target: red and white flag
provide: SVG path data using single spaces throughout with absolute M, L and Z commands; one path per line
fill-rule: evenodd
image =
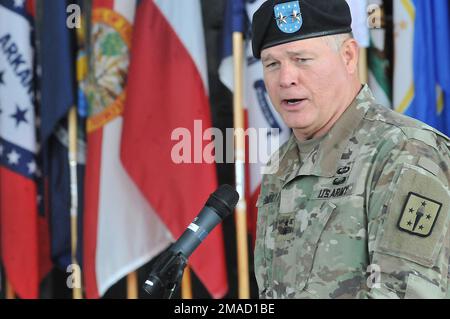
M 146 263 L 168 246 L 172 237 L 152 207 L 129 177 L 121 163 L 119 156 L 127 78 L 136 0 L 95 0 L 93 4 L 91 45 L 93 49 L 92 62 L 93 70 L 86 90 L 90 108 L 87 126 L 88 132 L 88 142 L 85 184 L 84 247 L 83 268 L 87 298 L 96 298 L 103 295 L 117 281 Z
M 207 76 L 206 57 L 200 0 L 143 0 L 138 7 L 134 35 L 126 105 L 124 112 L 124 125 L 122 139 L 121 158 L 129 174 L 139 189 L 170 231 L 174 238 L 178 238 L 201 209 L 209 196 L 217 188 L 216 168 L 214 163 L 207 164 L 197 152 L 206 142 L 202 140 L 203 132 L 194 129 L 194 121 L 200 121 L 203 130 L 210 128 L 211 122 L 207 88 Z M 193 254 L 189 260 L 192 268 L 214 298 L 223 297 L 227 291 L 227 282 L 223 240 L 221 226 L 215 228 Z M 198 163 L 188 163 L 176 164 L 171 157 L 172 149 L 176 143 L 172 139 L 172 134 L 177 128 L 194 135 L 192 160 Z
M 16 294 L 22 298 L 39 298 L 39 281 L 50 268 L 48 233 L 45 218 L 38 214 L 38 198 L 36 180 L 39 174 L 36 157 L 37 151 L 35 117 L 34 70 L 34 49 L 32 45 L 32 34 L 34 26 L 33 10 L 32 1 L 26 1 L 0 0 L 0 7 L 0 226 L 1 258 L 5 268 L 6 276 Z

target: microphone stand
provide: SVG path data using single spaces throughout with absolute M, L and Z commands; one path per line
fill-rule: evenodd
M 154 298 L 167 299 L 171 299 L 181 283 L 184 270 L 187 264 L 187 260 L 181 253 L 175 254 L 171 251 L 170 252 L 170 246 L 157 260 L 152 268 L 152 269 L 148 278 L 144 284 L 143 289 Z

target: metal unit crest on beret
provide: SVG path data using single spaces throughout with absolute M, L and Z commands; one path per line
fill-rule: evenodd
M 300 6 L 299 1 L 290 1 L 292 2 L 287 2 L 276 5 L 274 8 L 275 17 L 277 26 L 282 32 L 290 34 L 290 33 L 294 33 L 300 30 L 303 24 L 303 20 Z

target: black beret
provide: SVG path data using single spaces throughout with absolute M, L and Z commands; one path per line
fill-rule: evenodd
M 263 3 L 253 16 L 252 27 L 252 41 L 253 55 L 259 59 L 263 49 L 294 41 L 323 36 L 347 33 L 352 31 L 351 27 L 352 19 L 349 6 L 345 0 L 299 0 L 295 1 L 279 0 L 268 0 Z

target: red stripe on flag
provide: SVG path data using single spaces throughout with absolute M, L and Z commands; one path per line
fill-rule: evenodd
M 114 9 L 114 0 L 94 0 L 93 6 L 95 10 L 95 8 L 103 8 Z
M 194 135 L 194 120 L 201 120 L 203 130 L 211 126 L 209 104 L 201 78 L 194 62 L 174 31 L 166 20 L 153 1 L 146 1 L 138 8 L 133 39 L 132 52 L 122 138 L 121 158 L 127 171 L 175 237 L 178 238 L 204 205 L 208 196 L 217 188 L 216 169 L 215 164 L 175 164 L 171 157 L 172 148 L 177 142 L 171 141 L 171 133 L 177 128 L 184 128 Z M 222 231 L 219 225 L 205 240 L 194 253 L 190 260 L 195 272 L 215 298 L 222 297 L 227 291 L 227 284 Z
M 6 272 L 6 276 L 15 292 L 19 296 L 26 299 L 39 297 L 39 248 L 38 227 L 37 196 L 36 187 L 33 181 L 4 168 L 0 166 L 0 218 L 2 254 L 2 258 Z
M 26 10 L 31 16 L 36 17 L 36 4 L 35 0 L 27 0 L 25 4 L 26 8 Z
M 97 241 L 98 219 L 99 201 L 101 154 L 103 135 L 103 130 L 99 129 L 91 133 L 87 137 L 87 143 L 88 147 L 87 151 L 86 172 L 86 176 L 85 187 L 85 201 L 83 227 L 84 239 L 83 271 L 86 293 L 86 298 L 99 298 L 96 276 L 96 257 Z
M 39 216 L 38 219 L 39 256 L 39 275 L 40 281 L 49 273 L 53 266 L 53 263 L 51 259 L 51 254 L 50 233 L 48 215 L 44 217 Z

